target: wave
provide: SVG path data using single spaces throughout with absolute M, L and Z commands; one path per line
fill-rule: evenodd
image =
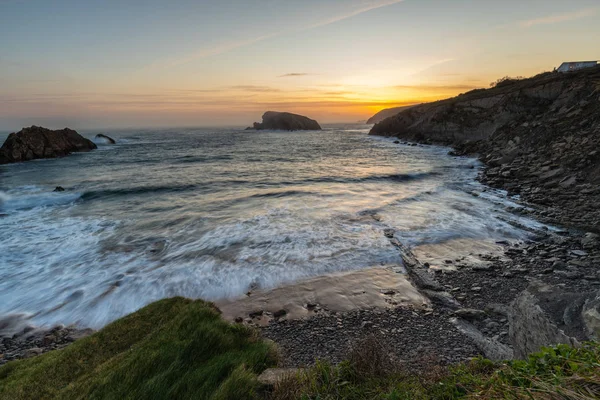
M 271 192 L 255 194 L 245 198 L 279 198 L 293 196 L 298 196 L 315 195 L 320 194 L 312 191 L 290 190 L 289 191 Z
M 401 174 L 391 174 L 373 175 L 364 177 L 350 178 L 328 176 L 292 181 L 273 182 L 263 181 L 239 180 L 210 181 L 199 184 L 173 185 L 143 186 L 128 188 L 114 189 L 94 190 L 85 192 L 81 197 L 84 200 L 93 200 L 102 198 L 161 193 L 177 193 L 189 191 L 207 190 L 213 192 L 219 191 L 222 188 L 229 188 L 235 185 L 245 185 L 249 188 L 261 188 L 291 186 L 300 186 L 305 184 L 326 183 L 355 183 L 378 182 L 382 181 L 405 182 L 421 180 L 434 176 L 441 175 L 437 172 L 425 172 L 423 173 Z M 299 190 L 292 190 L 288 191 L 278 191 L 252 195 L 247 197 L 281 197 L 297 195 L 316 194 L 316 192 L 303 191 Z
M 68 204 L 72 203 L 82 196 L 78 193 L 68 193 L 46 192 L 27 194 L 18 194 L 10 195 L 0 191 L 0 211 L 12 211 L 33 209 L 34 208 Z
M 193 190 L 198 188 L 200 186 L 189 184 L 187 185 L 176 185 L 154 186 L 144 186 L 128 188 L 116 189 L 95 190 L 84 192 L 80 199 L 87 200 L 91 200 L 103 198 L 145 194 L 153 193 L 180 192 Z
M 293 182 L 293 184 L 304 183 L 352 183 L 375 182 L 387 181 L 400 182 L 405 182 L 421 180 L 440 175 L 441 173 L 432 171 L 432 172 L 411 173 L 403 174 L 384 174 L 372 175 L 364 177 L 349 178 L 333 177 L 328 176 L 315 178 L 312 178 L 297 182 Z

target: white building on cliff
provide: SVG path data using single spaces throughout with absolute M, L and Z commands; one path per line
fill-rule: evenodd
M 563 62 L 556 71 L 561 72 L 570 72 L 586 68 L 589 68 L 594 67 L 598 65 L 598 61 L 578 61 L 574 62 Z

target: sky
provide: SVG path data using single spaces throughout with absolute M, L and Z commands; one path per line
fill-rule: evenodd
M 529 76 L 555 68 L 563 61 L 600 59 L 600 0 L 183 0 L 83 0 L 0 0 L 0 130 L 15 130 L 34 124 L 54 128 L 71 127 L 75 129 L 170 126 L 245 126 L 259 120 L 264 110 L 297 112 L 324 123 L 365 121 L 380 109 L 437 100 L 482 87 L 503 76 Z

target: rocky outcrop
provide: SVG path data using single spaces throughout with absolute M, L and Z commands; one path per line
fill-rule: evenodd
M 0 150 L 0 164 L 4 164 L 44 158 L 54 158 L 66 156 L 73 152 L 86 152 L 98 148 L 93 142 L 83 137 L 73 130 L 67 128 L 60 130 L 50 130 L 42 127 L 33 126 L 23 129 L 17 133 L 11 133 L 6 140 Z
M 264 113 L 262 117 L 262 123 L 255 122 L 252 127 L 246 129 L 263 130 L 285 130 L 289 131 L 308 130 L 321 130 L 321 128 L 317 121 L 301 115 L 284 112 L 267 111 L 269 112 Z
M 545 73 L 529 79 L 510 81 L 490 89 L 478 89 L 447 100 L 415 106 L 377 124 L 370 130 L 372 135 L 396 136 L 406 140 L 455 146 L 457 154 L 477 154 L 488 167 L 482 177 L 483 182 L 505 189 L 512 194 L 520 194 L 525 201 L 551 206 L 547 216 L 549 220 L 595 232 L 600 232 L 600 125 L 600 67 L 582 70 L 571 74 Z
M 509 333 L 510 340 L 517 358 L 524 358 L 530 353 L 539 351 L 542 347 L 546 347 L 558 344 L 566 344 L 577 347 L 581 342 L 589 340 L 597 340 L 600 326 L 599 302 L 600 296 L 599 292 L 577 293 L 566 292 L 558 286 L 550 285 L 535 281 L 512 302 L 508 318 L 510 326 Z
M 375 124 L 380 122 L 390 117 L 394 116 L 403 111 L 412 107 L 412 106 L 406 106 L 384 109 L 380 111 L 367 120 L 366 124 Z
M 116 141 L 112 138 L 106 135 L 102 134 L 97 134 L 95 137 L 96 140 L 98 140 L 102 141 L 106 143 L 112 144 L 116 144 Z

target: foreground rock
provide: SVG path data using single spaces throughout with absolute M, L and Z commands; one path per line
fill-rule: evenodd
M 86 152 L 98 148 L 93 142 L 83 137 L 73 130 L 67 128 L 60 130 L 50 130 L 42 127 L 32 126 L 23 129 L 17 133 L 11 133 L 8 137 L 3 145 L 0 149 L 0 164 L 12 163 L 44 158 L 54 158 L 66 156 L 73 152 Z
M 102 134 L 97 134 L 95 137 L 95 139 L 104 141 L 105 142 L 111 144 L 116 144 L 116 141 L 112 138 L 106 135 Z
M 600 229 L 600 130 L 600 93 L 597 89 L 597 83 L 600 79 L 600 67 L 583 70 L 572 74 L 547 73 L 528 79 L 509 81 L 490 89 L 478 89 L 446 100 L 415 106 L 383 121 L 373 127 L 370 134 L 399 137 L 411 141 L 449 145 L 456 147 L 455 155 L 478 154 L 487 167 L 481 180 L 491 186 L 503 188 L 512 194 L 519 194 L 526 202 L 549 206 L 543 219 L 598 233 Z
M 318 122 L 305 116 L 286 112 L 267 111 L 262 117 L 262 123 L 255 122 L 252 127 L 246 129 L 265 130 L 285 130 L 289 131 L 308 130 L 320 130 L 322 129 Z

